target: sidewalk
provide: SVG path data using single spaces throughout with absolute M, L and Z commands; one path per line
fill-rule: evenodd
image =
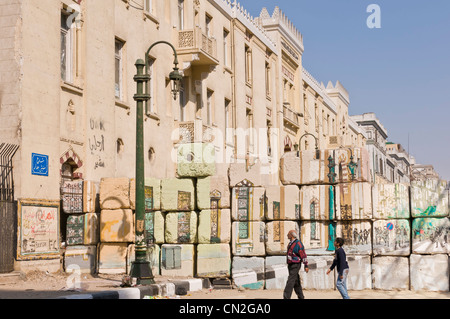
M 123 274 L 111 275 L 95 275 L 81 274 L 81 276 L 76 276 L 62 273 L 52 274 L 41 272 L 33 272 L 26 275 L 18 272 L 14 272 L 9 274 L 0 274 L 0 299 L 115 299 L 142 299 L 146 297 L 158 298 L 182 296 L 195 292 L 210 288 L 210 281 L 207 279 L 185 278 L 178 278 L 155 276 L 155 284 L 146 286 L 126 287 L 121 288 Z

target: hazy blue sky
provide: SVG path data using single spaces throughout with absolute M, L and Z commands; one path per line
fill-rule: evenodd
M 389 141 L 402 144 L 408 150 L 408 132 L 410 152 L 420 164 L 432 164 L 443 179 L 450 180 L 450 4 L 450 0 L 432 0 L 428 1 L 408 0 L 275 0 L 241 0 L 240 2 L 252 16 L 259 16 L 261 9 L 265 6 L 271 15 L 276 5 L 285 13 L 303 35 L 305 50 L 303 58 L 303 65 L 319 82 L 340 81 L 349 92 L 351 102 L 349 110 L 350 116 L 373 111 L 387 130 Z M 366 22 L 371 13 L 367 13 L 367 7 L 371 4 L 378 4 L 381 9 L 381 29 L 369 29 Z

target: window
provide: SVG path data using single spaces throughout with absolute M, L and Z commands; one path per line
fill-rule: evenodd
M 122 99 L 123 95 L 123 90 L 122 86 L 123 80 L 123 51 L 124 43 L 121 41 L 116 39 L 115 44 L 115 97 L 119 99 Z
M 252 78 L 251 79 L 252 69 L 252 65 L 251 50 L 246 44 L 245 46 L 245 79 L 248 84 L 251 84 Z
M 207 37 L 211 37 L 212 33 L 211 27 L 212 21 L 212 17 L 210 17 L 207 13 L 205 16 L 205 30 Z
M 184 28 L 184 0 L 178 0 L 178 26 L 179 30 L 183 30 Z
M 185 93 L 184 84 L 184 80 L 182 80 L 180 84 L 179 99 L 179 106 L 180 122 L 186 121 L 185 120 Z
M 227 143 L 232 142 L 227 140 L 230 138 L 230 137 L 228 133 L 228 129 L 230 128 L 230 124 L 232 123 L 231 116 L 231 101 L 227 99 L 224 100 L 225 118 L 225 142 Z
M 266 96 L 270 96 L 270 66 L 268 62 L 265 62 L 265 82 L 266 92 Z
M 124 150 L 124 143 L 122 139 L 120 138 L 118 138 L 116 142 L 117 154 L 119 154 L 119 155 L 123 154 Z
M 147 92 L 150 96 L 150 98 L 147 103 L 147 113 L 157 113 L 154 93 L 154 85 L 155 81 L 154 78 L 155 76 L 153 70 L 154 72 L 154 67 L 155 59 L 150 57 L 149 56 L 148 63 L 148 71 L 150 76 L 150 80 L 147 83 Z
M 60 58 L 61 74 L 61 80 L 68 82 L 72 82 L 73 78 L 72 77 L 72 71 L 73 49 L 73 38 L 72 25 L 68 25 L 69 21 L 69 14 L 62 10 L 61 15 L 61 54 Z
M 223 62 L 225 66 L 228 66 L 229 62 L 228 52 L 229 38 L 229 31 L 228 31 L 224 29 L 223 32 L 223 46 L 224 62 Z
M 211 125 L 213 122 L 213 94 L 214 92 L 210 90 L 207 90 L 207 125 Z

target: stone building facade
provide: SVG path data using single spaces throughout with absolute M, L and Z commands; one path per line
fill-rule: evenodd
M 205 149 L 183 152 L 184 145 L 199 143 L 213 145 L 214 176 L 227 177 L 232 163 L 245 164 L 247 169 L 257 163 L 268 169 L 261 176 L 261 185 L 280 185 L 279 160 L 286 152 L 315 149 L 315 141 L 304 134 L 311 134 L 318 140 L 318 149 L 334 149 L 365 146 L 367 135 L 349 116 L 349 95 L 341 83 L 322 85 L 302 66 L 303 36 L 277 7 L 271 15 L 264 7 L 259 17 L 252 18 L 239 3 L 228 0 L 113 0 L 57 0 L 41 1 L 7 0 L 1 4 L 0 16 L 2 21 L 0 79 L 1 104 L 0 113 L 0 142 L 21 146 L 13 159 L 14 193 L 15 201 L 29 200 L 37 206 L 61 202 L 64 182 L 88 180 L 97 186 L 91 198 L 98 197 L 100 181 L 105 178 L 134 178 L 136 110 L 133 97 L 137 88 L 134 80 L 136 59 L 144 59 L 150 45 L 161 40 L 169 41 L 176 49 L 183 78 L 181 91 L 177 98 L 173 98 L 168 77 L 173 67 L 173 52 L 169 46 L 157 45 L 149 53 L 149 72 L 152 76 L 147 89 L 152 97 L 146 106 L 144 147 L 146 176 L 162 180 L 180 177 L 179 166 L 180 157 L 194 157 Z M 59 206 L 58 216 L 61 226 L 57 231 L 62 242 L 66 240 L 64 215 Z M 49 257 L 44 253 L 21 259 L 15 267 L 25 267 L 27 261 Z

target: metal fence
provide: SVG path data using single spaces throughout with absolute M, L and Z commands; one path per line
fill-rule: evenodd
M 16 203 L 14 200 L 14 185 L 12 160 L 19 147 L 16 145 L 4 143 L 0 143 L 0 273 L 6 273 L 14 271 L 14 254 L 16 245 L 15 240 L 16 228 Z

